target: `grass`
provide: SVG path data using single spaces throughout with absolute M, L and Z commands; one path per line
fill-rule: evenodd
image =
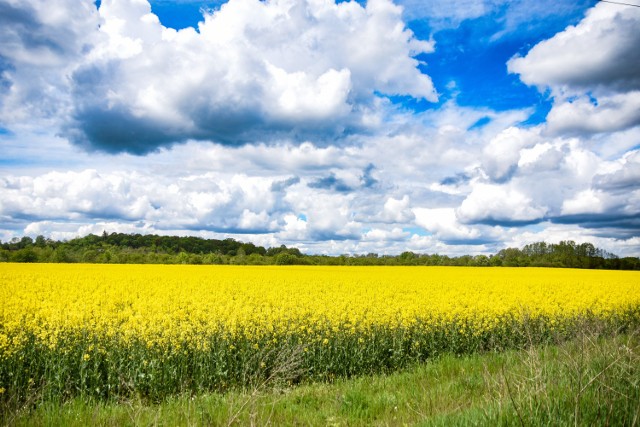
M 586 327 L 575 339 L 555 345 L 533 346 L 525 350 L 482 353 L 460 356 L 448 354 L 393 374 L 364 376 L 350 379 L 338 379 L 330 383 L 314 383 L 290 386 L 287 379 L 296 374 L 296 354 L 284 358 L 269 377 L 257 380 L 243 390 L 169 397 L 156 404 L 142 398 L 114 401 L 74 398 L 63 403 L 38 399 L 36 390 L 33 399 L 17 407 L 6 406 L 1 413 L 2 425 L 31 426 L 138 425 L 334 425 L 338 426 L 401 425 L 438 426 L 461 425 L 591 425 L 632 426 L 640 424 L 640 331 L 610 336 Z

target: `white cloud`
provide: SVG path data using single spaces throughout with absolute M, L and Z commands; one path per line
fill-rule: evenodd
M 519 223 L 534 222 L 543 218 L 548 209 L 544 205 L 540 205 L 526 194 L 514 188 L 504 185 L 477 184 L 459 207 L 456 212 L 462 222 L 468 223 L 479 222 L 512 224 Z
M 640 140 L 640 126 L 613 133 L 605 133 L 592 135 L 587 139 L 582 139 L 590 150 L 603 159 L 610 160 L 617 159 L 636 149 Z
M 0 180 L 0 218 L 15 231 L 2 237 L 7 240 L 13 235 L 42 234 L 56 238 L 70 238 L 90 232 L 114 231 L 184 235 L 189 234 L 212 238 L 234 237 L 240 240 L 275 246 L 284 244 L 315 253 L 399 253 L 405 250 L 454 254 L 496 252 L 503 241 L 511 241 L 528 230 L 520 224 L 544 220 L 582 223 L 578 216 L 595 221 L 586 236 L 609 235 L 628 240 L 631 217 L 640 213 L 640 192 L 635 178 L 639 157 L 635 151 L 610 161 L 601 160 L 576 139 L 544 138 L 530 148 L 521 148 L 511 180 L 493 183 L 471 167 L 458 177 L 448 167 L 418 169 L 402 168 L 401 164 L 410 162 L 412 151 L 397 150 L 396 157 L 378 149 L 387 139 L 373 138 L 361 146 L 320 148 L 308 143 L 304 148 L 292 145 L 224 147 L 201 143 L 192 143 L 145 157 L 118 155 L 120 170 L 110 167 L 63 172 L 31 172 L 20 175 L 5 175 Z M 310 188 L 310 184 L 334 170 L 337 178 L 354 185 L 353 191 L 338 191 L 333 188 Z M 375 163 L 379 182 L 374 189 L 359 187 L 349 180 L 360 175 L 369 163 Z M 445 176 L 455 181 L 456 195 L 429 191 L 432 182 L 446 181 Z M 590 205 L 585 198 L 591 191 L 602 201 L 602 205 Z M 571 224 L 554 224 L 555 229 L 573 229 Z M 430 236 L 421 236 L 416 225 L 428 232 Z M 286 166 L 277 171 L 277 158 Z
M 603 194 L 599 192 L 596 192 L 591 189 L 578 192 L 574 198 L 565 200 L 562 205 L 561 214 L 566 215 L 571 215 L 587 213 L 602 213 L 604 210 Z
M 331 69 L 319 76 L 316 80 L 311 78 L 303 72 L 288 73 L 284 70 L 271 64 L 267 63 L 267 71 L 271 76 L 273 84 L 268 87 L 270 99 L 275 99 L 276 110 L 272 112 L 273 115 L 286 120 L 288 118 L 307 120 L 320 120 L 348 114 L 348 98 L 351 88 L 351 73 L 347 68 L 339 71 Z
M 281 231 L 277 235 L 280 241 L 303 241 L 308 238 L 307 233 L 307 222 L 303 219 L 293 214 L 288 214 L 283 217 L 285 223 Z
M 593 234 L 602 233 L 627 238 L 638 225 L 637 218 L 636 187 L 630 184 L 634 177 L 626 163 L 634 157 L 626 151 L 633 147 L 640 121 L 640 79 L 636 70 L 640 67 L 639 38 L 640 11 L 634 8 L 599 3 L 588 11 L 584 19 L 536 45 L 525 55 L 512 58 L 507 64 L 510 72 L 519 74 L 524 83 L 537 86 L 541 91 L 549 90 L 554 103 L 545 123 L 529 129 L 510 128 L 498 135 L 484 149 L 480 167 L 485 176 L 481 175 L 471 182 L 471 188 L 457 210 L 460 220 L 467 223 L 508 223 L 549 221 L 566 224 L 580 224 Z
M 27 225 L 24 230 L 24 234 L 32 236 L 42 235 L 55 240 L 69 240 L 80 236 L 84 236 L 90 234 L 101 235 L 105 230 L 109 233 L 115 232 L 120 233 L 142 233 L 157 232 L 147 225 L 139 223 L 125 223 L 117 221 L 103 221 L 89 224 L 70 222 L 48 221 L 33 222 Z
M 390 230 L 381 229 L 377 228 L 370 230 L 363 234 L 362 239 L 364 241 L 386 242 L 395 241 L 402 241 L 406 240 L 409 236 L 409 232 L 404 232 L 401 228 L 395 227 Z
M 608 190 L 617 190 L 625 192 L 631 189 L 635 189 L 640 188 L 640 150 L 634 150 L 627 153 L 615 162 L 612 162 L 609 168 L 601 171 L 593 177 L 593 184 L 596 188 Z
M 462 241 L 454 241 L 450 243 L 440 240 L 432 236 L 423 236 L 414 234 L 404 245 L 401 251 L 408 250 L 418 253 L 437 254 L 452 256 L 484 254 L 491 254 L 496 252 L 494 245 L 490 244 L 479 243 L 475 241 L 470 241 L 467 245 Z M 399 253 L 399 250 L 394 253 Z
M 284 200 L 292 206 L 294 210 L 307 216 L 306 227 L 310 237 L 315 240 L 330 240 L 351 239 L 358 240 L 360 236 L 361 226 L 355 219 L 355 206 L 353 206 L 354 194 L 345 194 L 316 191 L 305 186 L 297 186 L 287 193 Z
M 640 75 L 637 71 L 640 67 L 640 32 L 636 31 L 640 24 L 640 12 L 638 8 L 615 5 L 600 2 L 588 11 L 585 18 L 574 26 L 570 26 L 550 39 L 538 43 L 526 55 L 513 57 L 507 64 L 510 72 L 519 74 L 524 83 L 537 86 L 542 92 L 549 88 L 554 99 L 554 105 L 548 116 L 548 130 L 553 134 L 614 132 L 640 125 Z
M 480 230 L 461 224 L 458 218 L 455 208 L 415 208 L 413 211 L 415 215 L 415 220 L 416 224 L 422 227 L 436 236 L 439 240 L 452 241 L 471 241 L 481 237 Z
M 123 177 L 117 174 L 103 177 L 94 170 L 86 170 L 79 173 L 69 172 L 64 173 L 52 172 L 33 178 L 27 176 L 19 177 L 7 177 L 0 181 L 0 190 L 4 201 L 0 213 L 14 217 L 37 217 L 73 219 L 98 214 L 104 217 L 116 216 L 120 218 L 132 220 L 144 218 L 150 206 L 145 201 L 143 187 L 146 183 L 135 174 L 126 178 L 128 182 L 123 185 Z M 133 191 L 140 193 L 140 197 L 131 197 L 130 185 L 134 185 Z
M 405 223 L 409 222 L 414 218 L 414 214 L 410 209 L 410 199 L 406 194 L 400 199 L 396 199 L 392 197 L 389 197 L 384 204 L 383 210 L 381 215 L 381 219 L 383 222 L 398 223 Z
M 97 12 L 92 1 L 31 1 L 17 5 L 3 1 L 0 6 L 25 22 L 7 19 L 3 26 L 0 53 L 10 62 L 1 75 L 11 89 L 2 96 L 2 119 L 12 127 L 25 120 L 47 117 L 61 125 L 63 135 L 86 149 L 142 154 L 188 139 L 209 140 L 231 145 L 260 141 L 270 142 L 283 138 L 301 142 L 308 138 L 328 140 L 380 126 L 389 104 L 382 95 L 405 95 L 434 102 L 438 99 L 430 77 L 420 72 L 415 55 L 434 51 L 433 42 L 417 40 L 402 20 L 401 9 L 389 0 L 370 0 L 364 8 L 356 2 L 336 3 L 332 0 L 232 0 L 204 16 L 197 29 L 187 28 L 178 31 L 162 26 L 146 0 L 103 0 Z M 40 43 L 29 43 L 35 31 L 44 40 Z
M 542 137 L 538 131 L 533 133 L 532 143 L 520 143 L 528 139 L 506 139 L 513 144 L 504 143 L 503 147 L 513 151 L 499 155 L 498 160 L 503 160 L 503 171 L 509 171 L 505 179 L 499 174 L 495 158 L 481 165 L 481 173 L 470 180 L 467 185 L 457 189 L 466 196 L 456 211 L 459 221 L 468 224 L 500 224 L 506 226 L 547 221 L 570 224 L 575 223 L 610 234 L 627 238 L 640 225 L 638 221 L 640 189 L 635 171 L 638 165 L 636 151 L 628 152 L 618 159 L 605 160 L 588 148 L 590 144 L 577 138 Z M 495 141 L 503 138 L 497 138 L 488 145 L 496 150 Z M 483 168 L 493 168 L 490 174 Z
M 526 83 L 543 87 L 550 86 L 559 93 L 580 89 L 590 90 L 604 88 L 615 90 L 640 89 L 640 77 L 637 72 L 640 62 L 640 54 L 637 47 L 640 42 L 640 35 L 637 30 L 640 20 L 640 12 L 637 8 L 613 6 L 605 3 L 599 3 L 588 11 L 586 16 L 577 26 L 570 26 L 550 39 L 540 42 L 529 51 L 526 56 L 512 58 L 508 63 L 509 71 L 520 74 L 520 78 Z
M 250 209 L 243 209 L 242 213 L 238 222 L 238 227 L 242 229 L 255 230 L 255 229 L 262 230 L 269 230 L 276 226 L 275 222 L 271 222 L 267 213 L 265 210 L 263 210 L 257 213 L 249 210 Z
M 434 50 L 433 41 L 419 41 L 407 30 L 399 8 L 389 0 L 336 3 L 328 0 L 232 0 L 215 12 L 204 16 L 199 28 L 177 31 L 163 27 L 144 0 L 104 0 L 99 14 L 91 1 L 29 1 L 0 0 L 0 7 L 33 18 L 0 25 L 2 67 L 2 120 L 14 133 L 0 135 L 4 155 L 0 175 L 0 237 L 42 234 L 56 238 L 110 231 L 229 237 L 271 246 L 285 244 L 316 253 L 398 253 L 407 250 L 453 254 L 496 252 L 505 242 L 516 244 L 534 239 L 552 241 L 572 235 L 633 253 L 640 211 L 639 159 L 636 148 L 640 134 L 637 78 L 623 73 L 638 58 L 630 23 L 638 23 L 634 14 L 606 14 L 598 4 L 584 20 L 508 63 L 526 83 L 550 91 L 554 104 L 545 124 L 523 127 L 533 109 L 495 112 L 487 108 L 458 106 L 454 99 L 418 114 L 395 104 L 384 95 L 403 95 L 435 101 L 437 95 L 430 78 L 419 71 L 416 55 Z M 535 4 L 529 17 L 523 13 L 532 2 L 466 1 L 449 4 L 404 1 L 406 19 L 433 10 L 428 26 L 434 31 L 477 17 L 498 19 L 503 31 L 493 35 L 493 41 L 547 13 L 565 13 L 574 6 Z M 97 148 L 117 155 L 83 151 L 52 135 L 60 121 L 65 121 L 63 132 L 90 149 Z M 30 45 L 16 22 L 23 22 L 45 43 Z M 589 58 L 574 49 L 592 45 L 607 49 Z M 43 128 L 35 118 L 50 120 Z M 186 143 L 170 147 L 177 139 Z
M 26 222 L 32 220 L 40 221 L 85 222 L 99 222 L 114 218 L 126 222 L 141 222 L 158 229 L 181 228 L 240 231 L 260 230 L 264 232 L 276 229 L 276 218 L 271 218 L 266 211 L 277 211 L 278 196 L 270 190 L 272 182 L 258 177 L 249 177 L 239 174 L 228 176 L 211 173 L 195 176 L 186 176 L 172 182 L 166 178 L 131 172 L 99 173 L 93 169 L 79 172 L 53 172 L 34 177 L 24 176 L 16 177 L 10 176 L 0 180 L 0 196 L 4 200 L 0 210 L 1 215 Z
M 492 180 L 499 181 L 506 179 L 513 173 L 518 164 L 520 157 L 521 149 L 530 147 L 541 141 L 540 132 L 540 128 L 524 129 L 516 127 L 511 127 L 504 130 L 489 142 L 484 148 L 482 165 L 484 170 Z
M 616 131 L 640 125 L 640 91 L 636 90 L 625 93 L 621 93 L 608 96 L 600 96 L 596 99 L 586 95 L 562 102 L 554 106 L 547 116 L 548 130 L 554 134 L 578 133 L 582 132 L 595 133 Z
M 554 171 L 560 168 L 564 160 L 565 154 L 562 150 L 562 145 L 557 144 L 553 144 L 549 142 L 543 142 L 535 145 L 530 148 L 524 148 L 520 150 L 517 166 L 523 173 L 530 175 L 536 172 L 549 171 Z
M 57 121 L 60 113 L 68 109 L 70 94 L 66 87 L 66 77 L 95 40 L 95 32 L 98 26 L 98 14 L 92 1 L 58 0 L 54 2 L 42 0 L 1 0 L 0 5 L 0 119 L 4 126 L 19 123 L 25 123 L 29 126 L 41 125 Z

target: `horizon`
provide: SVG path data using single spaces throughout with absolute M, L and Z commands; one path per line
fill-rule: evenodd
M 494 254 L 501 249 L 539 242 L 587 242 L 621 257 L 640 257 L 640 46 L 640 7 L 605 1 L 459 0 L 447 3 L 410 0 L 335 1 L 331 0 L 193 0 L 21 1 L 0 0 L 0 231 L 0 241 L 41 234 L 56 241 L 109 232 L 233 239 L 265 247 L 292 246 L 309 255 L 436 253 L 450 256 Z
M 39 235 L 34 239 L 29 236 L 13 237 L 10 241 L 4 242 L 0 239 L 0 245 L 26 245 L 26 247 L 58 245 L 62 245 L 91 236 L 100 239 L 104 239 L 114 235 L 135 237 L 139 236 L 167 238 L 191 238 L 221 242 L 229 239 L 240 245 L 250 245 L 256 248 L 268 251 L 274 249 L 288 251 L 294 250 L 304 257 L 346 257 L 362 258 L 371 256 L 397 258 L 407 253 L 421 257 L 426 256 L 438 256 L 454 258 L 467 257 L 474 258 L 484 256 L 491 258 L 495 256 L 499 256 L 502 252 L 513 249 L 526 252 L 528 248 L 542 244 L 546 250 L 553 251 L 556 246 L 568 245 L 576 249 L 581 246 L 590 245 L 597 255 L 586 255 L 586 257 L 598 257 L 607 259 L 618 258 L 631 258 L 640 259 L 633 256 L 621 257 L 617 254 L 609 252 L 588 242 L 577 243 L 571 240 L 555 242 L 540 241 L 529 243 L 521 248 L 507 247 L 498 248 L 494 253 L 478 254 L 458 254 L 450 256 L 446 254 L 406 251 L 399 253 L 348 253 L 331 255 L 323 254 L 307 253 L 300 251 L 296 246 L 287 246 L 283 244 L 279 246 L 265 246 L 257 245 L 250 241 L 237 240 L 233 238 L 217 239 L 188 235 L 183 236 L 150 234 L 108 232 L 104 229 L 101 234 L 90 233 L 83 236 L 78 236 L 70 239 L 56 240 L 44 235 Z M 117 247 L 129 247 L 129 245 L 114 244 L 110 244 Z M 25 239 L 32 239 L 26 243 Z M 45 240 L 38 243 L 39 239 Z M 186 251 L 190 253 L 196 252 Z M 212 252 L 204 252 L 207 254 Z

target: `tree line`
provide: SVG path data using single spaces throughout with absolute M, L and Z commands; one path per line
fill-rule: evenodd
M 103 232 L 100 236 L 91 234 L 66 241 L 56 241 L 41 235 L 34 239 L 28 236 L 12 238 L 10 242 L 0 243 L 0 262 L 104 263 L 207 264 L 278 265 L 390 265 L 461 266 L 549 267 L 572 268 L 640 270 L 640 259 L 636 257 L 620 257 L 598 248 L 590 243 L 577 244 L 573 241 L 562 241 L 556 244 L 540 242 L 527 245 L 522 248 L 505 248 L 492 255 L 474 255 L 451 256 L 436 254 L 422 254 L 406 251 L 398 255 L 380 255 L 373 253 L 362 255 L 343 255 L 335 256 L 303 254 L 299 249 L 283 246 L 267 248 L 229 238 L 221 240 L 188 236 L 184 237 Z

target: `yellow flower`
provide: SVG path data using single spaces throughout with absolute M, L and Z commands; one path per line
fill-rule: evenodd
M 20 357 L 20 351 L 35 339 L 40 345 L 63 352 L 75 351 L 69 343 L 86 346 L 81 360 L 89 361 L 93 352 L 108 353 L 114 344 L 128 346 L 139 343 L 166 357 L 185 352 L 209 352 L 222 345 L 233 351 L 242 342 L 259 351 L 261 342 L 267 349 L 284 345 L 292 337 L 306 345 L 327 345 L 338 336 L 354 335 L 362 345 L 379 329 L 417 331 L 421 333 L 457 331 L 469 337 L 498 331 L 514 322 L 532 318 L 545 320 L 550 328 L 562 329 L 564 320 L 588 313 L 604 318 L 621 315 L 640 306 L 640 272 L 623 271 L 522 268 L 388 267 L 352 267 L 296 266 L 286 267 L 155 265 L 27 264 L 1 263 L 0 268 L 0 363 L 10 357 Z

